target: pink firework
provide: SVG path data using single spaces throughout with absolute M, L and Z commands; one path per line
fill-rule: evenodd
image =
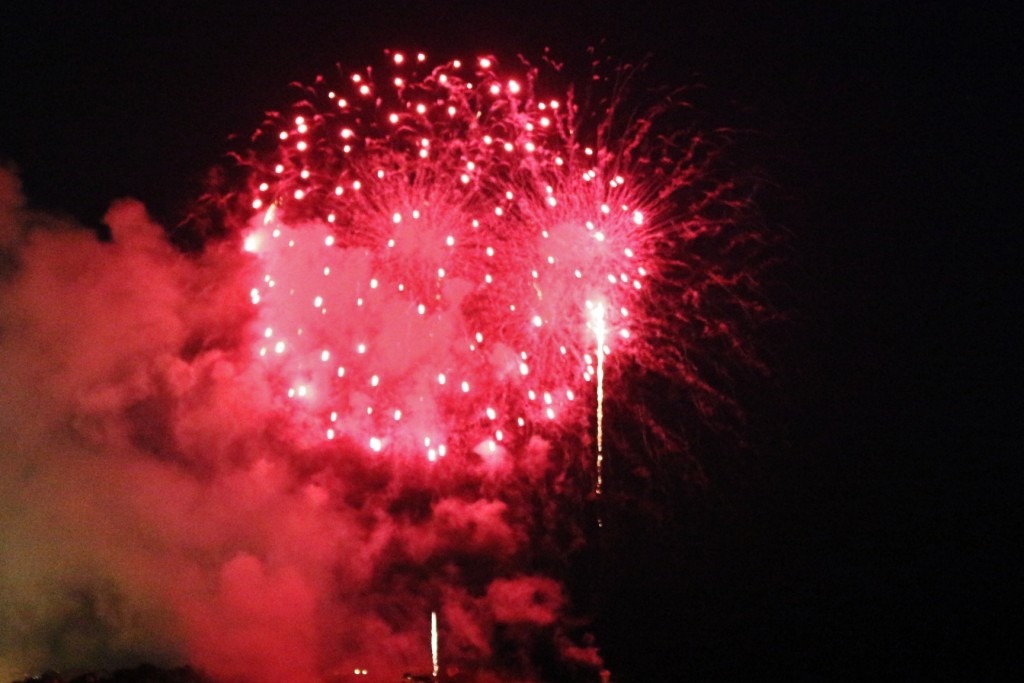
M 706 312 L 708 292 L 731 289 L 739 280 L 716 263 L 707 266 L 707 239 L 722 228 L 703 214 L 719 188 L 681 206 L 679 192 L 700 196 L 701 142 L 652 139 L 650 117 L 618 122 L 614 106 L 593 125 L 570 94 L 549 92 L 535 67 L 503 68 L 492 56 L 428 67 L 426 56 L 391 53 L 385 67 L 342 73 L 335 84 L 320 78 L 286 114 L 272 115 L 258 133 L 274 147 L 251 156 L 251 217 L 243 241 L 256 266 L 250 295 L 257 314 L 253 349 L 274 382 L 285 410 L 309 439 L 350 439 L 382 454 L 419 453 L 433 461 L 457 450 L 496 459 L 534 435 L 552 436 L 596 422 L 599 466 L 605 376 L 614 383 L 619 360 L 683 381 L 701 397 L 715 392 L 689 356 L 701 338 L 735 336 L 726 320 L 712 320 Z

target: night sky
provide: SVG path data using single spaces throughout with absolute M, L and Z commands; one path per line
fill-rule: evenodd
M 1020 19 L 1009 12 L 940 1 L 916 11 L 894 3 L 636 2 L 619 3 L 448 3 L 444 2 L 292 3 L 31 3 L 32 9 L 7 11 L 0 32 L 0 160 L 16 168 L 30 205 L 97 229 L 111 201 L 128 195 L 142 201 L 160 225 L 177 225 L 236 135 L 249 135 L 267 110 L 287 106 L 291 81 L 308 81 L 337 62 L 354 67 L 379 60 L 384 48 L 421 49 L 439 58 L 485 54 L 539 56 L 545 47 L 570 64 L 586 64 L 586 48 L 630 62 L 647 58 L 646 84 L 695 87 L 703 125 L 741 129 L 733 163 L 765 177 L 758 203 L 766 232 L 782 237 L 767 285 L 786 321 L 765 326 L 758 341 L 772 373 L 734 389 L 745 406 L 745 420 L 692 445 L 709 479 L 702 488 L 670 483 L 656 519 L 624 517 L 594 555 L 594 568 L 577 589 L 597 614 L 598 643 L 616 681 L 721 680 L 1007 679 L 1018 667 L 1010 653 L 1020 606 L 1013 539 L 1020 529 L 1016 498 L 1021 440 L 1019 287 L 1021 228 L 1014 209 L 1020 191 L 1013 101 L 1019 99 Z

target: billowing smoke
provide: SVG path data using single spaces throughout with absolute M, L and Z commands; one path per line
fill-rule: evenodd
M 576 528 L 562 521 L 550 527 L 549 507 L 575 495 L 562 481 L 557 446 L 535 437 L 516 461 L 493 461 L 468 452 L 458 463 L 389 458 L 342 438 L 329 442 L 297 438 L 295 421 L 281 419 L 280 394 L 253 359 L 251 334 L 254 312 L 249 296 L 253 261 L 235 244 L 208 248 L 200 257 L 176 251 L 137 200 L 115 201 L 104 218 L 112 239 L 100 241 L 92 230 L 27 206 L 15 174 L 2 169 L 0 180 L 0 681 L 49 668 L 121 666 L 146 661 L 167 665 L 189 662 L 223 681 L 341 681 L 366 668 L 373 680 L 399 680 L 403 672 L 430 673 L 430 612 L 439 612 L 443 666 L 474 672 L 478 680 L 538 680 L 538 669 L 597 668 L 600 658 L 571 619 L 565 590 L 547 557 L 579 540 Z

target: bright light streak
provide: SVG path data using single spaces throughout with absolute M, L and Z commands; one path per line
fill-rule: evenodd
M 439 652 L 438 623 L 436 611 L 431 611 L 431 650 L 432 672 L 432 678 L 436 681 L 439 674 Z
M 596 434 L 595 495 L 600 496 L 603 490 L 603 428 L 604 406 L 604 371 L 606 331 L 605 311 L 604 303 L 597 303 L 591 310 L 591 326 L 595 334 L 597 363 L 596 368 L 597 385 L 596 390 Z

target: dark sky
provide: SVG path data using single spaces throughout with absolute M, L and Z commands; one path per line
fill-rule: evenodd
M 174 222 L 235 134 L 251 132 L 266 111 L 288 101 L 288 82 L 307 80 L 336 63 L 359 65 L 376 61 L 384 48 L 422 49 L 441 58 L 485 52 L 538 55 L 545 46 L 572 61 L 593 44 L 603 54 L 634 60 L 651 53 L 650 82 L 673 85 L 704 84 L 710 111 L 759 133 L 747 155 L 773 182 L 764 200 L 765 223 L 789 236 L 778 278 L 779 299 L 792 323 L 765 336 L 776 374 L 753 405 L 751 451 L 710 469 L 709 493 L 686 520 L 637 536 L 603 578 L 607 656 L 651 676 L 678 663 L 703 681 L 770 677 L 810 680 L 953 678 L 994 679 L 1016 669 L 1008 659 L 1013 631 L 998 624 L 1013 613 L 1012 531 L 1021 525 L 1014 501 L 1021 418 L 1018 321 L 1021 226 L 1012 213 L 1020 192 L 1013 103 L 1020 98 L 1019 18 L 1006 11 L 937 1 L 923 10 L 899 9 L 902 3 L 634 2 L 613 3 L 413 2 L 258 3 L 32 3 L 32 9 L 6 13 L 0 34 L 0 158 L 19 167 L 29 201 L 95 226 L 111 200 L 129 194 L 142 200 L 161 221 Z

